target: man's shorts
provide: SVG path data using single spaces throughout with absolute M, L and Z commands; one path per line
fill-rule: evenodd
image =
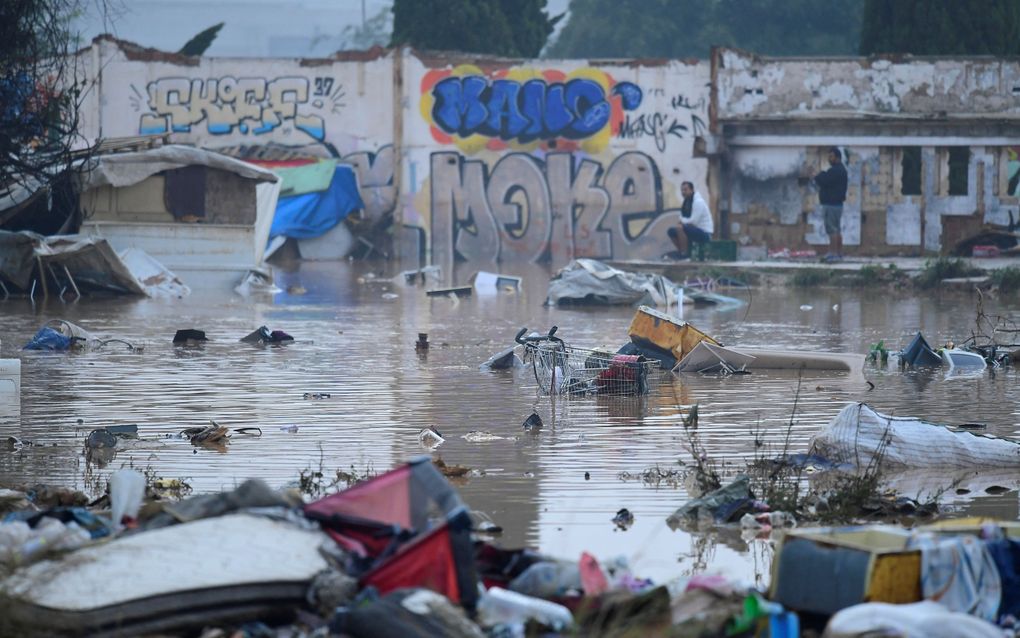
M 824 219 L 824 227 L 827 235 L 841 235 L 841 218 L 843 210 L 843 205 L 823 205 L 821 206 Z
M 711 235 L 695 225 L 686 223 L 682 225 L 685 234 L 690 242 L 695 243 L 708 243 L 711 239 Z M 667 232 L 671 238 L 676 236 L 678 231 L 675 227 L 670 227 Z

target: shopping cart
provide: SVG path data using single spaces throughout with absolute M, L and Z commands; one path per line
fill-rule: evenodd
M 604 350 L 584 349 L 571 346 L 555 335 L 558 328 L 554 325 L 548 334 L 524 337 L 527 328 L 521 329 L 514 339 L 525 347 L 524 360 L 530 363 L 540 391 L 546 394 L 573 394 L 638 395 L 648 394 L 662 379 L 664 372 L 658 361 L 649 360 L 642 356 L 619 354 Z

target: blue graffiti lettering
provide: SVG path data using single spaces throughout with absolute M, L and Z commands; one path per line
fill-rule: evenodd
M 550 83 L 536 79 L 524 82 L 502 79 L 490 81 L 481 76 L 447 77 L 432 88 L 433 101 L 432 120 L 444 132 L 464 137 L 477 134 L 525 143 L 540 139 L 584 139 L 597 133 L 609 123 L 612 108 L 603 88 L 599 83 L 589 79 L 576 78 L 563 83 Z M 641 104 L 641 88 L 625 81 L 612 88 L 626 111 L 636 108 Z
M 634 110 L 642 103 L 642 92 L 641 88 L 634 84 L 627 82 L 623 82 L 614 86 L 613 90 L 613 94 L 621 96 L 622 105 L 625 110 Z

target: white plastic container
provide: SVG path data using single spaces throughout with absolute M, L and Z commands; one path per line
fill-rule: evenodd
M 21 361 L 18 359 L 0 359 L 0 399 L 20 398 L 21 372 Z
M 531 618 L 558 631 L 568 628 L 573 625 L 573 617 L 568 609 L 561 605 L 497 587 L 489 588 L 481 597 L 477 607 L 483 626 L 492 626 L 500 624 L 511 624 L 524 623 Z
M 111 501 L 111 517 L 114 528 L 118 530 L 123 529 L 122 520 L 125 516 L 132 518 L 136 518 L 141 507 L 145 492 L 145 478 L 141 473 L 133 469 L 123 468 L 113 473 L 109 480 L 109 489 Z

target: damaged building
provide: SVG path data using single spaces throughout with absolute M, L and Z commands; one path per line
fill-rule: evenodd
M 864 255 L 914 255 L 950 252 L 988 229 L 1008 229 L 1019 223 L 1020 61 L 987 57 L 953 58 L 878 57 L 866 58 L 765 58 L 733 49 L 716 49 L 712 61 L 715 149 L 710 168 L 719 181 L 717 209 L 722 227 L 740 244 L 744 257 L 762 257 L 768 251 L 829 243 L 817 204 L 817 190 L 810 178 L 826 167 L 827 150 L 834 145 L 842 150 L 850 182 L 842 222 L 843 240 L 848 253 Z
M 741 258 L 761 258 L 782 249 L 803 250 L 828 244 L 812 176 L 824 168 L 827 149 L 837 145 L 846 155 L 850 183 L 841 232 L 848 254 L 878 256 L 968 252 L 974 238 L 1007 230 L 1020 220 L 1018 209 L 1020 61 L 994 58 L 765 58 L 734 49 L 716 48 L 710 60 L 523 60 L 399 49 L 339 53 L 327 59 L 194 58 L 158 52 L 104 36 L 83 51 L 90 72 L 102 79 L 85 102 L 87 138 L 170 135 L 171 142 L 215 150 L 277 170 L 308 161 L 351 167 L 364 207 L 356 217 L 371 234 L 367 252 L 423 263 L 535 261 L 560 267 L 578 256 L 610 260 L 657 260 L 673 247 L 666 234 L 680 212 L 680 183 L 690 180 L 711 204 L 718 239 L 734 240 Z

